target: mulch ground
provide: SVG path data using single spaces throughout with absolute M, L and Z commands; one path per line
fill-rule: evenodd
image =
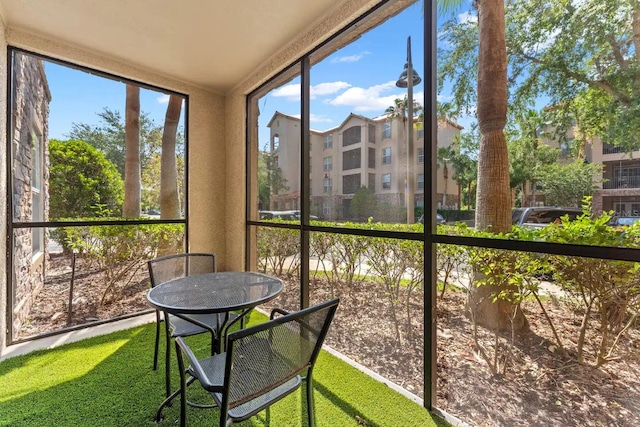
M 640 332 L 637 327 L 627 331 L 615 353 L 619 358 L 597 369 L 576 363 L 575 350 L 581 318 L 561 304 L 549 302 L 546 307 L 568 354 L 563 356 L 559 353 L 550 328 L 535 300 L 525 303 L 523 309 L 529 321 L 530 329 L 512 338 L 509 334 L 498 337 L 498 374 L 492 374 L 485 359 L 478 354 L 473 333 L 473 325 L 465 315 L 466 293 L 449 289 L 437 304 L 437 406 L 469 423 L 481 426 L 640 426 Z M 311 286 L 311 304 L 337 296 L 342 300 L 327 340 L 329 346 L 419 396 L 423 396 L 423 293 L 419 288 L 410 297 L 410 309 L 399 309 L 394 322 L 391 302 L 383 285 L 370 282 L 355 283 L 348 286 L 332 287 L 325 279 L 313 279 Z M 79 261 L 74 284 L 73 316 L 70 323 L 67 318 L 67 304 L 71 274 L 70 259 L 65 256 L 51 257 L 47 270 L 47 282 L 33 307 L 31 316 L 20 337 L 148 309 L 144 295 L 148 287 L 148 276 L 144 267 L 138 271 L 131 282 L 110 295 L 107 303 L 99 305 L 105 287 L 102 273 Z M 264 309 L 276 306 L 295 311 L 299 303 L 299 283 L 291 278 L 286 280 L 285 292 Z M 478 341 L 493 360 L 496 336 L 488 331 L 478 327 Z M 587 336 L 587 361 L 592 363 L 599 339 L 592 327 Z M 402 302 L 408 295 L 401 295 Z

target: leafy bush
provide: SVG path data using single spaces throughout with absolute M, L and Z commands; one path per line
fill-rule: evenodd
M 258 263 L 259 269 L 264 272 L 270 271 L 274 274 L 281 276 L 286 273 L 289 274 L 295 274 L 299 271 L 300 263 L 300 239 L 298 230 L 283 228 L 259 227 L 257 235 Z M 295 224 L 295 221 L 287 221 L 278 219 L 270 222 L 279 223 Z M 286 263 L 288 258 L 290 261 L 289 265 Z
M 50 198 L 50 208 L 49 215 L 51 219 L 59 219 L 65 217 L 77 217 L 114 216 L 120 213 L 124 196 L 124 189 L 123 182 L 115 165 L 108 161 L 101 152 L 83 141 L 74 140 L 60 141 L 51 139 L 49 147 L 50 164 L 49 193 L 56 196 Z
M 592 315 L 596 316 L 597 324 L 593 329 L 600 337 L 600 343 L 596 350 L 595 359 L 595 366 L 599 366 L 612 359 L 616 347 L 625 330 L 631 327 L 637 316 L 640 308 L 640 264 L 636 262 L 618 261 L 597 258 L 554 256 L 550 258 L 554 273 L 554 280 L 569 296 L 575 310 L 583 316 L 577 345 L 578 363 L 585 364 L 585 350 L 586 334 L 593 320 Z M 561 224 L 551 224 L 540 231 L 540 238 L 549 241 L 571 244 L 582 244 L 600 246 L 614 246 L 639 247 L 640 237 L 640 226 L 636 224 L 632 226 L 616 228 L 607 225 L 611 217 L 607 212 L 592 219 L 590 199 L 586 201 L 583 214 L 574 221 L 563 220 Z
M 625 336 L 624 332 L 634 325 L 640 311 L 640 263 L 590 258 L 571 257 L 477 247 L 439 244 L 437 250 L 437 268 L 446 285 L 454 269 L 465 267 L 469 283 L 461 283 L 470 293 L 473 286 L 482 292 L 482 298 L 506 306 L 513 321 L 525 299 L 535 299 L 549 325 L 561 354 L 569 355 L 547 311 L 546 300 L 540 297 L 539 286 L 544 274 L 551 274 L 555 283 L 562 288 L 566 296 L 559 301 L 583 318 L 577 346 L 577 361 L 584 365 L 587 330 L 601 337 L 595 356 L 595 367 L 615 358 L 614 352 Z M 411 340 L 411 314 L 409 301 L 413 291 L 424 285 L 423 271 L 424 249 L 421 241 L 318 232 L 310 235 L 311 254 L 318 262 L 318 268 L 313 275 L 323 274 L 335 294 L 372 274 L 384 287 L 398 341 Z M 591 206 L 587 203 L 584 208 L 584 214 L 572 222 L 565 218 L 561 224 L 551 224 L 541 229 L 514 227 L 512 232 L 498 235 L 476 230 L 463 224 L 452 226 L 438 226 L 438 232 L 478 238 L 496 238 L 590 245 L 640 248 L 640 222 L 631 226 L 615 228 L 607 225 L 610 215 L 606 213 L 596 218 L 591 217 Z M 261 269 L 279 274 L 288 270 L 284 259 L 293 259 L 291 266 L 299 267 L 299 231 L 290 229 L 262 227 L 257 235 Z M 511 328 L 512 338 L 500 346 L 497 331 L 493 357 L 489 357 L 489 349 L 476 339 L 476 348 L 495 373 L 507 367 L 515 329 Z M 366 223 L 345 223 L 339 225 L 352 229 L 423 232 L 423 224 L 381 224 L 370 221 Z M 315 225 L 330 227 L 336 224 L 317 221 Z M 362 265 L 368 265 L 370 273 L 363 273 Z M 592 327 L 595 318 L 597 325 Z
M 139 224 L 137 225 L 103 225 L 56 228 L 56 238 L 61 239 L 64 246 L 75 252 L 104 273 L 106 280 L 106 285 L 102 292 L 101 304 L 118 293 L 118 289 L 122 290 L 126 288 L 139 269 L 144 267 L 147 260 L 166 254 L 183 252 L 184 225 L 180 224 Z M 166 251 L 159 255 L 159 250 Z
M 350 212 L 353 218 L 360 221 L 365 221 L 376 213 L 377 200 L 373 191 L 367 187 L 364 186 L 356 191 L 350 204 Z

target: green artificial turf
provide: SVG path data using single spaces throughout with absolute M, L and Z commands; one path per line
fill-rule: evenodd
M 88 339 L 50 350 L 39 351 L 0 362 L 0 426 L 114 426 L 173 426 L 179 423 L 179 401 L 164 410 L 165 420 L 158 425 L 153 422 L 155 411 L 164 396 L 164 374 L 162 369 L 155 371 L 151 369 L 153 354 L 154 324 Z M 445 426 L 449 425 L 421 407 L 326 352 L 322 352 L 314 371 L 315 409 L 317 426 Z M 306 426 L 306 406 L 301 389 L 271 407 L 270 411 L 265 411 L 238 425 L 245 426 Z M 197 409 L 188 407 L 187 422 L 189 426 L 218 426 L 218 409 Z M 203 403 L 210 403 L 209 397 L 194 383 L 188 390 L 189 399 Z M 198 354 L 206 355 L 208 342 L 207 336 L 191 337 L 190 342 Z M 253 312 L 250 324 L 263 321 L 266 317 Z M 178 385 L 177 369 L 173 366 L 173 384 Z M 160 360 L 165 356 L 161 351 Z

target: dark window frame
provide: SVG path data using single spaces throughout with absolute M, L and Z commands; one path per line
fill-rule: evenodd
M 380 237 L 424 242 L 424 280 L 435 284 L 437 280 L 435 260 L 436 244 L 444 244 L 519 251 L 631 261 L 637 261 L 640 253 L 639 249 L 601 247 L 499 239 L 458 236 L 438 234 L 435 228 L 425 227 L 423 233 L 410 233 L 379 230 L 364 230 L 347 228 L 339 226 L 327 227 L 308 224 L 304 218 L 310 212 L 302 213 L 303 220 L 298 224 L 274 225 L 251 219 L 249 215 L 251 181 L 247 180 L 247 204 L 246 223 L 247 245 L 247 268 L 250 268 L 251 250 L 251 230 L 257 226 L 287 228 L 300 231 L 302 266 L 300 270 L 301 296 L 301 308 L 308 306 L 309 270 L 305 263 L 309 255 L 309 234 L 313 232 L 338 233 L 357 236 Z M 425 286 L 424 291 L 425 309 L 423 323 L 430 326 L 424 328 L 424 406 L 429 410 L 434 409 L 436 401 L 436 323 L 434 317 L 436 298 L 436 286 Z M 303 142 L 305 137 L 304 133 L 309 121 L 309 59 L 315 52 L 347 34 L 352 39 L 352 30 L 361 22 L 392 2 L 382 1 L 360 17 L 307 53 L 299 60 L 293 62 L 291 66 L 302 63 L 302 76 L 308 75 L 301 84 L 302 106 L 301 129 Z M 424 48 L 425 68 L 417 71 L 424 76 L 436 76 L 436 62 L 437 54 L 436 1 L 424 8 L 424 31 L 425 39 Z M 429 148 L 424 154 L 425 189 L 430 189 L 430 198 L 425 191 L 424 204 L 424 224 L 434 224 L 436 211 L 434 182 L 437 170 L 436 147 L 429 144 Z M 437 141 L 436 83 L 434 78 L 424 79 L 424 135 L 426 141 Z M 284 73 L 289 72 L 289 67 L 279 73 L 247 96 L 247 108 L 249 112 L 252 95 L 262 90 Z M 301 176 L 305 177 L 307 160 L 303 158 Z M 247 156 L 251 151 L 251 139 L 247 138 Z M 309 210 L 309 206 L 303 206 L 303 210 Z M 382 139 L 386 138 L 383 130 Z
M 6 260 L 6 286 L 7 298 L 6 305 L 7 309 L 5 314 L 7 325 L 5 333 L 6 344 L 10 345 L 57 335 L 113 322 L 127 318 L 136 317 L 151 312 L 151 309 L 103 320 L 71 326 L 31 336 L 18 340 L 13 338 L 13 309 L 8 309 L 14 306 L 13 289 L 14 262 L 13 257 L 15 243 L 14 238 L 16 230 L 20 229 L 43 230 L 48 228 L 92 226 L 125 225 L 133 226 L 147 224 L 184 224 L 184 230 L 185 248 L 189 243 L 188 223 L 189 189 L 188 177 L 189 173 L 189 95 L 89 67 L 12 45 L 7 45 L 7 74 L 6 147 L 7 190 L 5 194 L 7 211 L 6 218 L 7 243 Z M 184 98 L 185 168 L 185 202 L 184 217 L 176 219 L 116 220 L 63 221 L 16 221 L 13 216 L 14 209 L 13 190 L 13 182 L 14 176 L 12 171 L 13 153 L 12 148 L 14 121 L 13 91 L 14 87 L 13 77 L 14 57 L 16 53 L 30 55 L 44 61 L 88 73 L 95 76 L 121 82 L 125 84 L 133 84 L 143 88 L 167 94 L 174 94 Z

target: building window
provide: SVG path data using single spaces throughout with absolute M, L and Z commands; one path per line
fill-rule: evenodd
M 354 149 L 347 151 L 343 152 L 343 158 L 342 160 L 343 166 L 342 170 L 356 169 L 361 167 L 361 149 Z
M 382 149 L 382 164 L 390 164 L 391 162 L 391 148 L 389 147 Z
M 418 164 L 423 164 L 424 162 L 424 147 L 418 147 L 417 152 L 417 158 Z
M 391 138 L 391 122 L 386 122 L 382 124 L 382 139 L 386 139 Z
M 324 165 L 323 168 L 324 171 L 332 170 L 332 158 L 330 155 L 329 157 L 325 157 L 323 160 Z
M 274 151 L 278 150 L 279 146 L 279 135 L 274 135 L 272 145 L 272 151 Z
M 382 188 L 385 189 L 391 189 L 391 174 L 383 174 L 382 177 Z
M 43 150 L 42 137 L 33 129 L 29 135 L 31 150 L 32 171 L 31 176 L 32 208 L 32 222 L 44 222 L 43 177 L 44 172 L 43 165 Z M 40 227 L 35 227 L 31 229 L 32 243 L 32 254 L 35 255 L 44 251 L 44 229 Z
M 560 156 L 563 157 L 569 157 L 571 154 L 571 150 L 573 143 L 573 139 L 569 139 L 571 140 L 562 141 L 560 144 L 560 150 L 561 148 Z
M 343 131 L 343 146 L 347 146 L 359 143 L 361 142 L 361 130 L 359 126 L 353 126 Z
M 417 138 L 419 139 L 423 139 L 424 137 L 424 128 L 420 129 L 418 129 L 417 132 Z
M 368 154 L 369 153 L 368 163 L 368 167 L 371 169 L 375 169 L 376 163 L 375 159 L 376 155 L 375 156 L 376 150 L 373 148 L 369 148 Z
M 326 176 L 325 177 L 323 181 L 323 189 L 324 193 L 331 193 L 332 191 L 332 180 L 330 177 Z
M 331 149 L 332 147 L 332 134 L 330 134 L 324 136 L 324 140 L 323 145 L 324 149 Z
M 369 124 L 368 129 L 369 133 L 368 137 L 368 141 L 371 143 L 375 143 L 376 126 L 373 124 Z
M 330 215 L 331 210 L 330 209 L 330 203 L 326 202 L 323 202 L 322 206 L 323 212 L 323 216 L 325 217 L 329 217 Z
M 424 190 L 424 174 L 418 174 L 417 179 L 417 188 L 420 190 Z
M 351 175 L 347 175 L 343 176 L 343 194 L 354 194 L 361 186 L 361 174 L 353 174 Z
M 375 193 L 375 183 L 376 175 L 372 173 L 369 173 L 368 176 L 368 187 L 371 191 Z

